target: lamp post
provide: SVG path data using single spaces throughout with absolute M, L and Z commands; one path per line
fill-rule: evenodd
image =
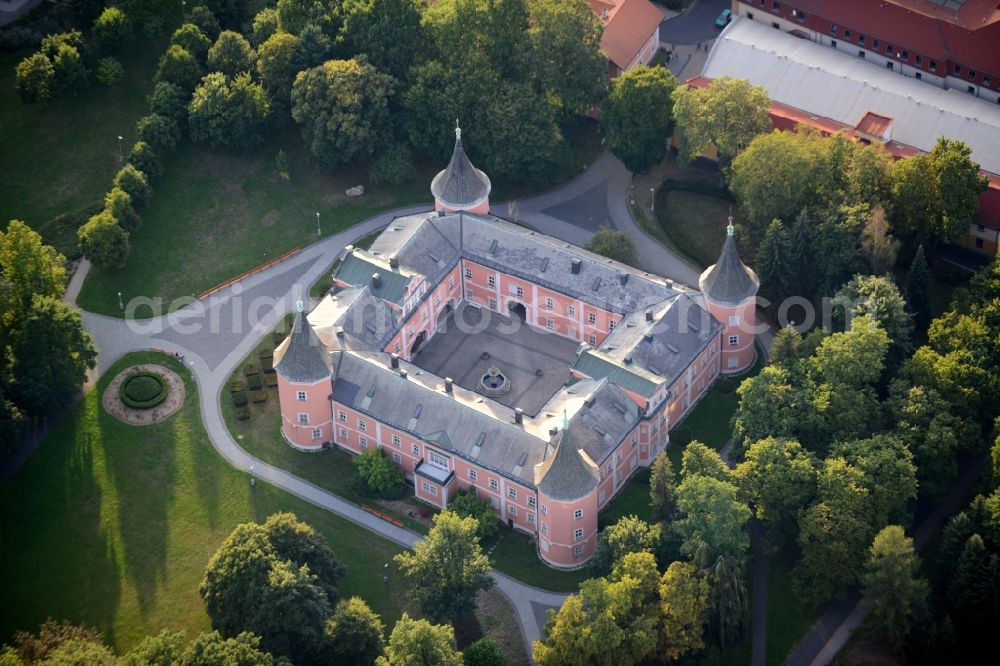
M 120 310 L 124 311 L 123 300 L 123 299 L 121 291 L 117 291 L 119 306 Z
M 316 211 L 317 229 L 317 235 L 319 236 L 321 235 L 320 222 L 320 213 Z
M 186 0 L 182 0 L 181 2 L 182 8 L 182 18 L 186 18 Z
M 655 214 L 655 188 L 651 187 L 652 188 L 649 188 L 651 196 L 651 212 Z
M 124 163 L 123 148 L 123 136 L 120 135 L 116 138 L 118 139 L 119 149 L 120 163 Z
M 249 468 L 250 478 L 250 484 L 251 488 L 255 487 L 254 467 L 252 464 Z

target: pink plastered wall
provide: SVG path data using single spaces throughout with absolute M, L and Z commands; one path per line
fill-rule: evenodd
M 324 443 L 333 441 L 330 406 L 331 383 L 328 378 L 312 384 L 301 384 L 290 382 L 278 373 L 278 389 L 279 403 L 282 416 L 281 430 L 286 439 L 295 446 L 306 449 L 320 449 Z M 305 415 L 305 424 L 301 420 L 300 415 Z M 300 393 L 305 393 L 305 400 L 301 399 Z

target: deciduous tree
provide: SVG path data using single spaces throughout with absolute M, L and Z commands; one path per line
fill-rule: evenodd
M 425 36 L 421 23 L 421 4 L 416 0 L 343 0 L 341 11 L 343 22 L 339 38 L 352 56 L 365 54 L 373 66 L 399 80 L 406 78 L 409 68 L 420 59 L 425 49 Z
M 16 66 L 16 85 L 18 94 L 23 102 L 35 102 L 49 99 L 53 93 L 55 74 L 55 69 L 50 59 L 42 53 L 34 53 L 23 60 Z
M 698 576 L 693 565 L 678 561 L 671 564 L 663 575 L 660 585 L 660 600 L 662 623 L 657 650 L 657 656 L 670 662 L 687 653 L 699 650 L 704 646 L 703 636 L 705 624 L 708 618 L 708 584 L 706 580 Z
M 434 625 L 423 619 L 413 620 L 405 611 L 402 616 L 396 623 L 391 634 L 383 656 L 377 657 L 376 666 L 463 666 L 462 653 L 455 649 L 454 629 L 447 625 Z
M 181 656 L 180 663 L 186 666 L 216 666 L 220 664 L 234 664 L 260 666 L 270 666 L 282 663 L 263 650 L 261 638 L 249 632 L 242 632 L 227 639 L 217 631 L 208 633 L 202 633 L 189 644 Z
M 78 238 L 81 249 L 86 257 L 96 266 L 103 268 L 119 268 L 125 265 L 129 252 L 129 234 L 118 222 L 111 212 L 105 210 L 93 216 L 82 226 L 78 230 Z
M 192 23 L 185 23 L 173 32 L 170 41 L 170 45 L 177 45 L 181 47 L 194 57 L 200 65 L 205 65 L 208 53 L 213 44 L 211 39 L 197 26 Z
M 141 221 L 132 204 L 131 196 L 121 188 L 113 187 L 105 196 L 104 203 L 106 211 L 112 215 L 119 225 L 128 232 L 132 232 L 138 228 Z
M 130 35 L 130 26 L 125 13 L 116 7 L 106 7 L 93 24 L 92 35 L 100 50 L 105 53 L 118 54 L 126 44 Z
M 608 576 L 617 562 L 627 554 L 639 552 L 655 553 L 661 538 L 661 525 L 648 523 L 631 514 L 620 519 L 615 523 L 604 528 L 600 533 L 596 547 L 589 563 L 590 569 L 594 576 Z
M 709 556 L 727 555 L 742 561 L 746 558 L 749 548 L 749 539 L 743 528 L 751 514 L 749 508 L 737 498 L 737 488 L 731 483 L 699 474 L 695 474 L 685 478 L 677 488 L 677 505 L 683 517 L 673 522 L 673 527 L 682 538 L 681 550 L 690 556 L 704 544 L 708 547 Z
M 650 484 L 650 498 L 654 521 L 661 522 L 671 520 L 675 517 L 676 505 L 674 487 L 674 475 L 673 466 L 665 451 L 657 455 L 651 467 Z
M 11 346 L 13 384 L 12 388 L 14 400 L 31 414 L 50 415 L 66 405 L 83 384 L 87 370 L 94 367 L 98 355 L 90 336 L 83 328 L 80 311 L 69 306 L 54 296 L 35 295 L 20 327 L 18 336 Z
M 481 540 L 490 540 L 499 533 L 500 522 L 490 500 L 485 497 L 478 497 L 472 492 L 458 491 L 448 504 L 448 509 L 463 517 L 472 517 L 478 521 L 477 534 Z
M 629 265 L 634 265 L 636 261 L 636 251 L 635 244 L 631 236 L 624 232 L 603 227 L 598 230 L 587 244 L 586 249 L 601 255 Z
M 726 77 L 714 79 L 706 88 L 679 86 L 673 94 L 674 113 L 680 134 L 680 160 L 691 161 L 714 146 L 724 166 L 729 164 L 757 135 L 770 132 L 772 125 L 768 114 L 771 102 L 764 88 L 751 85 L 748 81 Z
M 768 438 L 751 444 L 746 454 L 746 460 L 737 467 L 735 476 L 742 491 L 751 501 L 757 517 L 768 527 L 769 536 L 774 545 L 781 545 L 794 534 L 798 513 L 811 503 L 816 491 L 816 479 L 815 458 L 796 441 L 791 439 Z
M 189 108 L 188 122 L 192 139 L 207 142 L 213 146 L 224 147 L 239 151 L 248 151 L 260 145 L 264 139 L 264 132 L 270 112 L 270 104 L 262 87 L 253 81 L 248 73 L 238 74 L 231 82 L 220 72 L 213 72 L 205 77 L 194 93 Z
M 291 93 L 292 85 L 299 67 L 299 38 L 287 33 L 279 32 L 271 36 L 258 47 L 256 68 L 261 80 L 273 103 L 279 104 L 281 109 L 289 109 L 291 104 Z
M 324 643 L 319 661 L 323 663 L 369 665 L 374 664 L 376 659 L 383 654 L 385 647 L 384 633 L 385 627 L 379 616 L 358 596 L 338 602 L 333 614 L 326 623 L 324 631 Z
M 396 83 L 392 77 L 379 72 L 363 58 L 358 60 L 335 60 L 298 74 L 292 89 L 292 117 L 300 125 L 310 158 L 322 168 L 332 169 L 373 154 L 376 148 L 391 132 L 389 122 L 388 101 L 395 89 Z
M 864 587 L 864 602 L 869 610 L 869 625 L 884 639 L 897 649 L 901 646 L 917 619 L 922 615 L 928 592 L 928 583 L 920 574 L 920 560 L 914 551 L 913 540 L 905 535 L 903 528 L 897 525 L 888 525 L 876 535 L 870 549 L 869 556 L 862 579 Z
M 174 44 L 169 47 L 160 59 L 154 82 L 164 81 L 175 85 L 188 95 L 195 89 L 202 77 L 203 71 L 195 57 L 181 46 Z
M 872 213 L 864 228 L 861 239 L 861 245 L 862 251 L 871 268 L 872 275 L 885 275 L 894 267 L 901 242 L 890 234 L 890 228 L 883 208 L 879 206 L 872 209 Z
M 410 584 L 410 594 L 428 617 L 437 620 L 459 620 L 476 606 L 475 598 L 477 591 L 491 588 L 495 582 L 490 576 L 491 566 L 479 543 L 477 534 L 478 522 L 472 518 L 463 518 L 449 511 L 444 511 L 434 516 L 434 525 L 426 537 L 416 543 L 412 551 L 404 551 L 394 557 Z
M 644 172 L 662 160 L 674 126 L 671 96 L 678 84 L 675 78 L 665 67 L 646 67 L 640 65 L 613 80 L 609 94 L 602 108 L 601 124 L 607 138 L 609 148 L 634 173 Z
M 174 119 L 154 113 L 140 118 L 136 125 L 136 132 L 138 139 L 148 144 L 153 150 L 162 155 L 173 151 L 180 136 L 180 130 L 177 123 Z
M 933 168 L 937 182 L 937 188 L 940 199 L 940 218 L 938 233 L 945 241 L 958 238 L 968 233 L 969 224 L 979 209 L 979 197 L 988 187 L 989 177 L 979 175 L 979 165 L 970 159 L 971 149 L 965 143 L 940 136 L 928 157 Z
M 250 73 L 256 70 L 256 54 L 245 37 L 236 31 L 224 30 L 207 53 L 207 65 L 209 70 L 221 72 L 231 78 L 243 73 Z

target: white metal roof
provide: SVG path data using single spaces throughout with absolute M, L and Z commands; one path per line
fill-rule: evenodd
M 774 101 L 854 127 L 868 111 L 893 118 L 891 140 L 928 153 L 940 136 L 961 140 L 972 149 L 971 156 L 983 170 L 1000 174 L 1000 104 L 991 103 L 961 91 L 941 89 L 932 84 L 919 81 L 845 53 L 741 17 L 736 17 L 725 29 L 708 56 L 702 75 L 711 78 L 726 76 L 748 80 L 765 88 Z

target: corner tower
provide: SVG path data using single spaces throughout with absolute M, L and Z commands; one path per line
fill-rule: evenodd
M 431 191 L 435 199 L 435 208 L 449 213 L 463 211 L 479 214 L 487 214 L 489 210 L 489 196 L 492 184 L 486 174 L 474 167 L 464 151 L 461 139 L 461 129 L 456 126 L 456 139 L 452 157 L 446 169 L 437 174 L 431 184 Z
M 535 466 L 534 474 L 541 514 L 539 518 L 541 523 L 538 544 L 540 557 L 552 566 L 562 568 L 577 568 L 592 555 L 597 541 L 598 488 L 600 473 L 595 463 L 574 444 L 568 421 L 564 418 L 563 429 L 558 433 L 555 451 L 544 461 Z
M 734 374 L 749 368 L 755 357 L 756 297 L 759 286 L 759 279 L 752 270 L 743 264 L 738 255 L 734 236 L 735 230 L 730 217 L 724 246 L 717 262 L 702 273 L 699 280 L 699 285 L 710 313 L 723 324 L 721 355 L 721 374 Z
M 333 441 L 332 410 L 330 400 L 332 384 L 332 365 L 330 354 L 315 334 L 306 317 L 303 301 L 299 300 L 291 333 L 275 350 L 273 359 L 278 381 L 279 404 L 282 417 L 281 433 L 293 447 L 306 450 L 319 450 L 325 443 Z

